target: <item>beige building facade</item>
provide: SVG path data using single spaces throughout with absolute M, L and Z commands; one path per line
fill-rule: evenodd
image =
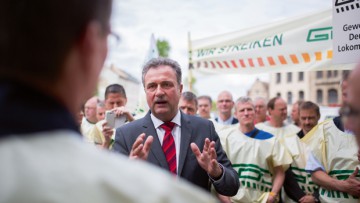
M 252 86 L 250 88 L 247 93 L 247 96 L 251 98 L 253 101 L 257 98 L 259 97 L 263 98 L 267 100 L 269 100 L 269 83 L 261 81 L 258 79 L 256 79 L 256 80 Z
M 270 98 L 277 96 L 282 97 L 290 106 L 294 103 L 299 100 L 309 100 L 321 106 L 340 106 L 342 102 L 341 91 L 340 83 L 343 75 L 347 70 L 327 70 L 325 71 L 318 71 L 296 72 L 290 72 L 274 73 L 270 74 L 269 92 Z

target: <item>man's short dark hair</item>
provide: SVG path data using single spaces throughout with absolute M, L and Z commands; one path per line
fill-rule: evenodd
M 276 100 L 280 99 L 280 97 L 275 97 L 271 99 L 270 99 L 267 105 L 267 108 L 273 110 L 275 108 L 275 104 Z
M 112 5 L 112 0 L 1 0 L 0 5 L 0 78 L 9 78 L 19 80 L 38 80 L 46 82 L 53 82 L 57 80 L 62 71 L 61 69 L 64 65 L 64 61 L 70 50 L 81 38 L 90 22 L 94 21 L 99 23 L 102 27 L 104 34 L 108 34 L 110 30 L 109 23 Z
M 212 100 L 210 96 L 206 95 L 201 95 L 203 96 L 200 96 L 196 99 L 198 100 L 203 99 L 207 99 L 209 102 L 211 107 L 212 104 Z
M 186 101 L 191 102 L 195 102 L 196 108 L 198 104 L 196 95 L 193 93 L 189 91 L 185 91 L 187 92 L 183 92 L 181 96 L 181 98 L 185 100 Z
M 108 86 L 107 85 L 105 92 L 105 99 L 107 99 L 108 95 L 111 93 L 116 94 L 120 94 L 122 97 L 127 98 L 126 95 L 126 94 L 125 90 L 123 86 L 119 84 L 112 84 Z
M 152 68 L 156 68 L 163 65 L 168 66 L 169 66 L 174 70 L 176 74 L 177 82 L 180 86 L 181 82 L 182 73 L 180 65 L 174 60 L 167 58 L 163 58 L 159 57 L 161 58 L 156 58 L 152 59 L 145 64 L 142 70 L 142 82 L 144 87 L 145 87 L 145 83 L 144 79 L 147 72 Z
M 320 117 L 320 110 L 318 105 L 310 101 L 307 101 L 303 102 L 301 103 L 303 104 L 299 105 L 299 114 L 301 110 L 314 110 L 319 117 Z

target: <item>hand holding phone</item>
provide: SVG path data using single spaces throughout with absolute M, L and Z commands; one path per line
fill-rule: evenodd
M 124 123 L 125 125 L 126 119 L 125 115 L 122 115 L 118 117 L 116 117 L 116 114 L 112 111 L 106 111 L 105 115 L 105 119 L 107 123 L 108 126 L 112 128 L 117 128 L 123 125 Z

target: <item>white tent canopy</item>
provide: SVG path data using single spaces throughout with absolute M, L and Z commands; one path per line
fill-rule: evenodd
M 286 19 L 278 22 L 242 30 L 217 36 L 191 41 L 192 61 L 194 70 L 198 72 L 209 73 L 231 73 L 246 74 L 257 73 L 291 71 L 301 71 L 325 69 L 351 69 L 355 64 L 341 65 L 336 66 L 332 64 L 332 40 L 333 36 L 332 27 L 332 12 L 331 9 L 310 15 Z

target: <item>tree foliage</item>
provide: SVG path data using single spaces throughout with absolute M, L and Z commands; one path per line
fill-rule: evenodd
M 162 40 L 158 39 L 156 42 L 156 45 L 159 52 L 159 56 L 164 57 L 165 57 L 165 58 L 169 56 L 169 53 L 171 49 L 170 45 L 168 41 L 164 39 Z

